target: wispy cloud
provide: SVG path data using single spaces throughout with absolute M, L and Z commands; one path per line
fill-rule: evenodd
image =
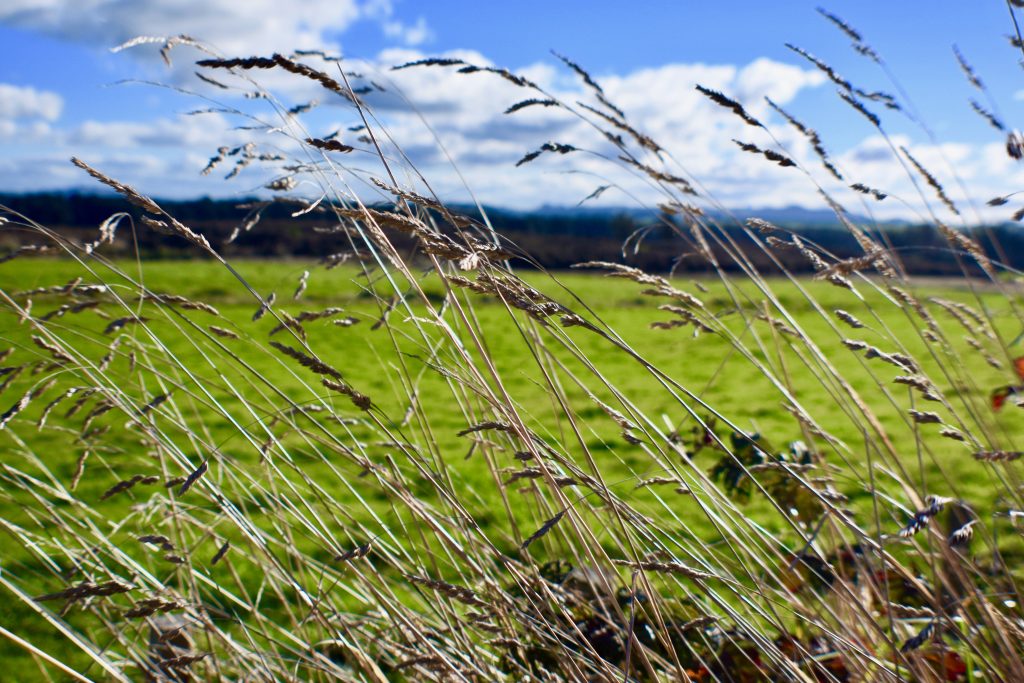
M 339 48 L 336 38 L 359 20 L 378 22 L 383 31 L 409 45 L 418 45 L 429 39 L 431 32 L 423 18 L 409 26 L 397 20 L 390 0 L 305 0 L 284 5 L 278 0 L 180 0 L 176 2 L 138 2 L 132 0 L 6 0 L 0 6 L 0 23 L 40 32 L 47 35 L 106 48 L 112 47 L 137 36 L 185 34 L 199 38 L 227 54 L 260 54 L 297 49 Z

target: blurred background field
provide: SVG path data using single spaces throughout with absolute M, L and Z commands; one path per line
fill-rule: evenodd
M 289 485 L 313 482 L 331 501 L 330 533 L 380 533 L 381 528 L 418 533 L 416 523 L 382 489 L 364 486 L 367 468 L 325 455 L 314 439 L 357 445 L 359 458 L 397 468 L 426 504 L 446 507 L 426 477 L 440 477 L 503 553 L 514 554 L 525 532 L 545 522 L 532 480 L 509 481 L 522 464 L 487 432 L 459 435 L 471 425 L 454 399 L 444 367 L 452 360 L 429 326 L 415 324 L 425 305 L 393 308 L 378 274 L 347 265 L 327 270 L 317 262 L 297 260 L 238 260 L 233 267 L 258 292 L 277 295 L 276 310 L 299 318 L 302 311 L 338 310 L 301 327 L 310 347 L 366 396 L 395 440 L 410 443 L 423 458 L 408 460 L 367 426 L 364 412 L 318 385 L 266 342 L 297 343 L 272 314 L 252 321 L 259 306 L 226 269 L 210 261 L 88 262 L 19 259 L 0 265 L 0 291 L 44 319 L 67 299 L 38 289 L 106 283 L 106 292 L 80 297 L 103 305 L 53 319 L 52 328 L 72 341 L 85 364 L 98 364 L 117 336 L 125 337 L 106 373 L 141 406 L 158 394 L 170 397 L 158 407 L 178 424 L 181 451 L 199 458 L 210 452 L 229 467 L 214 466 L 207 477 L 246 489 L 247 499 L 237 501 L 257 523 L 274 524 L 289 513 L 272 500 Z M 857 284 L 859 294 L 811 279 L 769 281 L 770 295 L 793 316 L 782 325 L 765 321 L 767 291 L 751 283 L 676 278 L 672 285 L 695 294 L 750 353 L 747 358 L 719 333 L 653 329 L 650 323 L 670 317 L 634 282 L 582 272 L 562 272 L 526 278 L 539 290 L 613 329 L 636 354 L 662 370 L 748 433 L 761 435 L 763 448 L 784 452 L 806 435 L 760 367 L 768 367 L 840 446 L 825 456 L 836 487 L 860 516 L 870 516 L 872 496 L 865 488 L 872 438 L 859 415 L 843 413 L 839 390 L 820 380 L 827 372 L 792 343 L 795 328 L 818 346 L 875 414 L 922 488 L 973 502 L 979 515 L 989 517 L 1006 502 L 990 496 L 1003 474 L 973 461 L 970 446 L 938 436 L 939 424 L 908 429 L 908 408 L 927 408 L 891 379 L 902 371 L 843 346 L 846 338 L 884 346 L 889 329 L 915 358 L 928 358 L 928 343 L 919 336 L 918 324 L 868 279 Z M 689 496 L 662 487 L 636 488 L 641 482 L 669 474 L 660 461 L 624 436 L 590 394 L 592 368 L 667 432 L 688 436 L 701 430 L 638 361 L 586 329 L 568 329 L 572 346 L 586 362 L 561 346 L 531 342 L 550 333 L 524 314 L 513 314 L 496 298 L 461 292 L 472 301 L 473 329 L 484 334 L 494 375 L 533 431 L 564 446 L 572 463 L 618 492 L 667 534 L 712 546 L 726 539 Z M 17 545 L 11 525 L 46 537 L 48 524 L 33 505 L 42 488 L 61 490 L 79 478 L 73 500 L 57 497 L 55 514 L 87 509 L 91 532 L 128 545 L 149 528 L 161 528 L 162 481 L 186 474 L 156 455 L 120 414 L 93 416 L 90 401 L 73 418 L 38 427 L 45 400 L 10 419 L 10 446 L 0 509 L 8 537 L 5 567 L 29 593 L 44 593 L 52 585 L 38 555 Z M 998 415 L 988 406 L 991 389 L 1013 381 L 1012 369 L 990 367 L 981 353 L 960 341 L 966 331 L 949 316 L 940 323 L 959 350 L 960 368 L 925 365 L 923 373 L 950 378 L 940 390 L 964 397 L 998 438 L 1019 439 L 1023 427 L 1014 404 Z M 996 287 L 959 280 L 933 280 L 913 290 L 922 302 L 932 297 L 984 306 L 1004 338 L 1014 338 L 1019 324 Z M 33 330 L 9 317 L 3 333 L 7 367 L 48 358 L 48 352 L 32 342 Z M 19 602 L 6 601 L 3 622 L 20 624 L 40 643 L 59 649 L 57 634 Z M 260 586 L 261 565 L 242 552 L 230 555 L 231 572 L 250 592 Z M 785 535 L 786 525 L 764 501 L 754 501 L 741 512 L 770 533 Z M 332 552 L 322 539 L 281 531 L 279 541 L 326 562 Z M 875 463 L 870 483 L 885 497 L 901 498 L 900 473 Z M 138 300 L 139 282 L 151 293 L 172 293 L 216 310 L 202 311 Z M 5 384 L 2 398 L 9 403 L 42 381 L 26 371 Z M 221 535 L 210 533 L 186 549 L 202 564 L 215 554 Z M 159 481 L 103 498 L 128 473 L 158 476 Z M 423 273 L 419 283 L 433 307 L 445 298 L 440 279 Z M 104 333 L 114 318 L 118 298 L 142 321 Z M 721 456 L 707 450 L 687 455 L 676 457 L 708 473 Z M 8 665 L 30 677 L 31 659 L 21 649 L 7 648 Z M 893 534 L 906 520 L 891 512 L 879 521 L 880 529 Z M 834 316 L 840 308 L 867 324 L 855 331 Z M 1010 536 L 1001 542 L 1004 557 L 1015 559 L 1021 551 Z M 49 399 L 78 382 L 58 374 Z M 409 417 L 430 406 L 429 432 Z M 465 338 L 468 331 L 451 310 L 443 317 Z M 275 453 L 260 452 L 267 433 L 277 435 Z M 298 301 L 292 295 L 305 272 L 308 284 Z M 210 324 L 231 332 L 237 339 L 209 334 Z M 338 420 L 321 419 L 324 404 L 334 408 Z M 351 595 L 343 603 L 358 611 L 361 600 Z M 222 568 L 209 570 L 213 579 L 227 578 Z M 553 378 L 562 388 L 558 395 L 548 385 Z M 74 397 L 54 411 L 68 411 Z M 100 425 L 110 433 L 88 435 Z M 559 559 L 555 549 L 539 558 Z

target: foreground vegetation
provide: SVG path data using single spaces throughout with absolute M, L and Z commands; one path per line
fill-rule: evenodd
M 328 270 L 315 262 L 239 262 L 233 266 L 257 291 L 281 293 L 276 315 L 301 319 L 303 310 L 328 313 L 297 328 L 318 357 L 374 402 L 370 417 L 347 399 L 320 390 L 267 340 L 297 344 L 271 314 L 253 322 L 254 307 L 222 265 L 208 261 L 104 264 L 22 259 L 3 265 L 0 288 L 54 335 L 74 342 L 75 363 L 103 370 L 120 399 L 135 407 L 132 420 L 109 406 L 108 390 L 88 394 L 80 379 L 55 370 L 66 366 L 28 321 L 8 327 L 10 381 L 4 396 L 38 395 L 5 424 L 17 457 L 7 459 L 3 520 L 14 541 L 60 542 L 66 566 L 84 550 L 53 531 L 62 530 L 88 547 L 101 538 L 152 570 L 166 592 L 180 581 L 186 562 L 220 587 L 204 604 L 245 626 L 254 601 L 267 619 L 295 612 L 288 594 L 257 600 L 268 557 L 215 508 L 173 494 L 188 470 L 173 462 L 166 449 L 211 460 L 214 500 L 232 490 L 249 518 L 285 535 L 268 542 L 267 555 L 298 553 L 344 584 L 350 569 L 337 559 L 362 546 L 414 557 L 417 567 L 436 567 L 437 529 L 424 529 L 426 550 L 404 536 L 424 522 L 395 502 L 398 481 L 443 520 L 459 510 L 503 557 L 518 558 L 520 545 L 559 510 L 538 508 L 543 492 L 539 469 L 514 458 L 518 444 L 492 428 L 460 436 L 486 419 L 468 419 L 452 397 L 435 339 L 416 339 L 428 307 L 417 303 L 377 326 L 390 301 L 367 295 L 362 271 L 349 266 Z M 808 436 L 760 368 L 772 367 L 798 402 L 811 407 L 831 400 L 789 331 L 798 329 L 840 365 L 851 389 L 872 405 L 904 468 L 927 482 L 927 491 L 967 501 L 988 521 L 1003 562 L 1018 565 L 1012 521 L 995 516 L 1009 505 L 988 493 L 999 487 L 1000 466 L 980 467 L 963 444 L 940 436 L 940 425 L 903 430 L 914 396 L 890 382 L 902 370 L 843 346 L 844 338 L 882 344 L 881 330 L 906 328 L 905 311 L 867 284 L 865 301 L 852 303 L 850 292 L 816 281 L 770 282 L 772 295 L 793 317 L 790 328 L 761 319 L 767 302 L 763 291 L 742 282 L 731 297 L 720 282 L 674 281 L 699 292 L 710 319 L 722 321 L 722 332 L 649 329 L 665 316 L 635 282 L 574 274 L 529 278 L 538 289 L 574 292 L 645 361 L 667 370 L 774 456 Z M 722 450 L 704 442 L 702 429 L 631 353 L 616 352 L 611 342 L 586 329 L 571 337 L 572 349 L 536 345 L 529 315 L 510 313 L 498 298 L 470 294 L 465 299 L 487 344 L 495 377 L 534 433 L 548 443 L 570 443 L 556 462 L 556 485 L 574 501 L 595 478 L 681 548 L 728 543 L 720 521 L 699 511 L 707 474 L 726 463 Z M 917 477 L 882 467 L 871 490 L 862 485 L 871 460 L 858 418 L 835 410 L 817 424 L 838 446 L 818 456 L 817 470 L 848 496 L 854 518 L 871 519 L 877 495 L 889 500 L 874 532 L 892 536 L 914 511 L 900 501 Z M 823 510 L 794 491 L 796 511 L 781 516 L 749 494 L 755 476 L 731 482 L 727 473 L 719 482 L 737 504 L 722 500 L 731 515 L 748 516 L 774 543 L 772 562 L 751 577 L 764 582 L 777 572 L 787 590 L 815 580 L 790 563 Z M 957 343 L 967 386 L 936 388 L 968 397 L 991 429 L 1019 436 L 1021 421 L 1011 410 L 996 416 L 987 405 L 990 390 L 1008 380 L 1008 369 L 992 369 L 981 351 Z M 5 570 L 30 595 L 53 592 L 55 584 L 32 546 L 9 557 Z M 31 641 L 62 652 L 54 626 L 21 603 L 7 602 L 5 623 L 18 623 Z M 601 374 L 622 393 L 639 397 L 633 411 L 653 417 L 654 425 L 619 426 L 625 420 L 607 386 L 594 386 L 584 359 L 598 359 Z M 530 546 L 530 557 L 549 572 L 573 565 L 556 529 Z M 915 290 L 921 300 L 975 303 L 965 281 L 952 281 Z M 997 292 L 986 291 L 980 301 L 1006 335 L 1016 321 Z M 373 601 L 353 590 L 332 599 L 355 614 Z M 442 281 L 434 275 L 419 280 L 429 302 L 443 302 Z M 180 504 L 202 532 L 175 537 Z M 954 340 L 963 334 L 962 324 L 939 308 L 939 326 Z M 839 308 L 873 325 L 853 332 L 831 312 Z M 165 420 L 162 445 L 154 446 L 142 425 Z M 613 559 L 622 553 L 613 535 L 593 539 Z M 645 443 L 657 431 L 672 449 L 665 457 Z M 94 525 L 84 536 L 71 519 L 87 509 Z M 408 579 L 381 560 L 372 569 L 401 583 Z M 432 408 L 429 434 L 416 429 L 416 413 Z M 168 293 L 183 299 L 139 301 L 139 292 Z M 907 338 L 906 351 L 923 358 L 927 343 Z M 602 511 L 585 499 L 575 504 L 597 522 Z M 396 593 L 404 603 L 418 604 L 412 583 Z M 219 569 L 209 565 L 225 541 L 232 544 Z M 729 335 L 753 350 L 749 359 L 731 349 Z M 95 669 L 80 652 L 67 659 L 83 671 Z M 383 462 L 397 481 L 371 479 Z M 115 298 L 125 301 L 135 322 L 124 321 Z M 538 347 L 551 355 L 534 363 L 523 362 Z M 290 296 L 308 271 L 308 285 L 297 301 Z M 622 572 L 608 579 L 616 590 L 629 581 Z M 891 386 L 891 396 L 876 400 L 879 383 Z M 72 610 L 71 624 L 96 628 Z M 787 629 L 800 629 L 792 614 L 781 621 Z M 459 494 L 455 509 L 441 494 Z M 238 338 L 210 333 L 211 325 Z M 47 499 L 45 520 L 36 506 Z M 158 544 L 137 540 L 164 536 Z
M 463 216 L 394 180 L 393 151 L 377 148 L 379 169 L 354 171 L 336 163 L 352 149 L 332 137 L 311 138 L 281 106 L 282 127 L 311 159 L 267 183 L 277 193 L 296 189 L 295 172 L 324 189 L 320 199 L 285 196 L 295 213 L 320 213 L 337 239 L 336 251 L 319 262 L 228 262 L 212 242 L 153 201 L 83 161 L 74 164 L 145 212 L 138 224 L 119 228 L 168 232 L 195 249 L 195 262 L 108 261 L 118 216 L 100 226 L 98 240 L 81 244 L 8 210 L 5 221 L 38 240 L 0 266 L 4 339 L 0 424 L 4 450 L 0 516 L 9 549 L 0 576 L 11 671 L 83 678 L 390 680 L 1023 680 L 1018 518 L 1024 514 L 1020 481 L 1020 292 L 1015 277 L 967 236 L 935 218 L 935 231 L 969 277 L 944 283 L 914 281 L 872 227 L 855 225 L 832 204 L 863 253 L 845 260 L 764 220 L 738 227 L 765 254 L 793 251 L 813 267 L 815 278 L 766 278 L 693 201 L 696 190 L 678 169 L 662 170 L 661 147 L 628 124 L 582 68 L 566 63 L 593 87 L 594 107 L 546 103 L 592 119 L 628 166 L 663 194 L 663 225 L 714 274 L 701 280 L 669 279 L 620 263 L 578 263 L 586 275 L 510 266 L 529 259 L 478 216 Z M 200 66 L 246 82 L 251 70 L 273 68 L 315 80 L 371 122 L 353 88 L 291 57 L 204 60 Z M 537 86 L 505 70 L 427 59 L 401 68 L 450 68 L 504 79 L 527 93 L 521 108 L 541 103 Z M 394 201 L 391 209 L 368 208 L 334 187 L 352 175 L 372 183 Z M 883 94 L 863 92 L 826 71 L 861 116 Z M 700 91 L 754 127 L 764 126 L 725 94 Z M 955 210 L 936 178 L 909 159 L 942 203 Z M 577 149 L 548 143 L 523 160 Z M 210 166 L 236 156 L 256 153 L 224 148 Z

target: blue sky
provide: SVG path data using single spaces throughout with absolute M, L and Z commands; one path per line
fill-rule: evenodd
M 466 3 L 449 0 L 309 0 L 300 4 L 266 0 L 184 0 L 142 3 L 125 0 L 5 0 L 0 10 L 0 189 L 20 191 L 88 186 L 87 179 L 65 162 L 73 153 L 156 196 L 242 195 L 256 190 L 279 170 L 248 168 L 232 180 L 198 174 L 219 145 L 254 141 L 263 149 L 293 152 L 279 131 L 237 131 L 238 117 L 184 115 L 207 104 L 193 96 L 122 80 L 152 80 L 194 90 L 231 106 L 257 113 L 260 103 L 206 87 L 193 76 L 196 50 L 179 46 L 168 70 L 151 44 L 112 54 L 109 48 L 138 35 L 192 34 L 231 55 L 263 55 L 292 48 L 320 48 L 344 54 L 350 64 L 415 102 L 429 126 L 390 96 L 366 96 L 385 125 L 442 197 L 462 201 L 470 195 L 438 144 L 454 158 L 476 196 L 490 203 L 528 209 L 545 204 L 574 205 L 600 183 L 616 184 L 598 202 L 621 205 L 658 201 L 649 189 L 619 178 L 623 172 L 593 158 L 557 158 L 514 169 L 516 159 L 546 141 L 600 145 L 578 122 L 561 111 L 523 112 L 514 122 L 500 112 L 523 95 L 496 79 L 423 70 L 389 72 L 388 65 L 421 56 L 450 54 L 523 72 L 569 103 L 588 94 L 548 51 L 553 49 L 582 64 L 602 82 L 635 126 L 650 133 L 672 153 L 672 162 L 699 180 L 716 200 L 728 206 L 822 206 L 815 183 L 836 192 L 804 140 L 762 104 L 766 94 L 821 133 L 831 156 L 847 170 L 846 177 L 892 193 L 892 201 L 865 206 L 861 197 L 844 194 L 839 199 L 881 217 L 926 217 L 941 209 L 916 193 L 885 140 L 836 96 L 836 89 L 812 66 L 784 46 L 789 41 L 820 57 L 864 90 L 885 90 L 921 116 L 923 125 L 886 111 L 882 123 L 896 145 L 905 145 L 962 201 L 971 196 L 977 207 L 964 220 L 1004 216 L 981 205 L 990 197 L 1024 188 L 1024 176 L 1002 150 L 1004 138 L 971 110 L 967 100 L 976 98 L 1013 129 L 1024 113 L 1023 57 L 1006 39 L 1014 28 L 1005 2 L 834 2 L 824 6 L 853 25 L 885 60 L 886 71 L 853 52 L 847 39 L 815 11 L 818 2 L 679 1 Z M 355 122 L 354 116 L 306 84 L 263 71 L 259 79 L 288 106 L 314 97 L 326 102 L 303 118 L 306 128 L 319 134 Z M 735 97 L 768 122 L 776 138 L 760 137 L 693 93 L 697 81 Z M 783 147 L 812 172 L 810 178 L 737 151 L 731 137 Z M 992 98 L 969 87 L 950 49 L 956 43 L 988 88 Z M 343 190 L 363 194 L 367 174 L 355 157 Z M 313 182 L 296 190 L 316 194 Z

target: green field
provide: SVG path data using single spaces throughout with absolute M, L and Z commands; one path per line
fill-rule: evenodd
M 384 575 L 393 557 L 445 574 L 455 548 L 409 511 L 408 499 L 430 506 L 433 517 L 510 555 L 557 511 L 561 495 L 576 503 L 609 557 L 624 554 L 615 511 L 592 503 L 583 480 L 592 476 L 688 554 L 726 541 L 718 515 L 732 504 L 709 505 L 700 484 L 724 454 L 711 448 L 687 455 L 701 429 L 693 415 L 720 414 L 715 432 L 726 443 L 735 428 L 761 436 L 761 448 L 774 455 L 801 439 L 820 455 L 819 466 L 863 526 L 878 534 L 895 534 L 915 507 L 906 491 L 962 499 L 985 519 L 1014 505 L 1014 470 L 973 460 L 977 445 L 939 436 L 945 425 L 984 438 L 985 447 L 1011 450 L 1024 434 L 1024 415 L 1012 402 L 997 414 L 988 405 L 990 390 L 1015 381 L 1008 361 L 1020 350 L 1008 344 L 1020 333 L 1016 291 L 972 290 L 964 280 L 904 286 L 934 317 L 942 342 L 922 338 L 925 322 L 877 282 L 857 280 L 855 292 L 819 281 L 673 280 L 672 285 L 699 298 L 713 330 L 694 335 L 692 326 L 652 330 L 651 323 L 674 318 L 638 283 L 581 272 L 525 275 L 528 283 L 595 326 L 562 327 L 554 316 L 543 323 L 493 296 L 457 289 L 447 300 L 442 279 L 428 273 L 417 277 L 422 297 L 403 279 L 392 286 L 380 272 L 297 261 L 244 261 L 232 264 L 257 293 L 277 293 L 273 312 L 253 321 L 259 303 L 223 266 L 206 261 L 117 262 L 118 274 L 94 260 L 86 267 L 72 261 L 19 259 L 0 265 L 5 367 L 20 367 L 0 395 L 2 411 L 53 376 L 57 382 L 13 416 L 0 436 L 5 456 L 0 509 L 6 536 L 0 574 L 31 596 L 61 590 L 73 560 L 108 562 L 88 555 L 95 546 L 117 547 L 163 584 L 207 596 L 210 605 L 241 620 L 242 604 L 287 611 L 285 595 L 262 592 L 265 559 L 225 511 L 225 500 L 264 532 L 278 561 L 308 587 L 319 581 L 291 553 L 323 562 L 374 537 L 386 548 L 374 565 Z M 498 419 L 492 397 L 501 395 L 531 432 L 552 448 L 561 474 L 577 480 L 552 493 L 537 473 L 512 480 L 524 445 L 515 434 L 489 428 L 460 436 L 471 425 Z M 319 376 L 267 344 L 271 340 L 301 349 L 293 328 L 271 333 L 282 315 L 330 308 L 342 310 L 302 325 L 310 350 L 374 405 L 368 412 L 321 385 Z M 92 677 L 100 672 L 7 588 L 0 624 Z M 805 511 L 787 516 L 756 495 L 734 502 L 758 532 L 794 552 L 816 519 Z M 945 400 L 931 403 L 892 378 L 909 372 L 843 346 L 846 338 L 914 357 Z M 995 335 L 973 334 L 978 350 L 965 341 L 967 330 L 929 297 L 965 303 L 993 320 Z M 68 622 L 116 648 L 146 640 L 144 624 L 127 628 L 114 640 L 93 613 L 72 609 Z M 172 536 L 207 586 L 135 538 L 146 533 Z M 172 505 L 165 481 L 186 475 L 204 459 L 210 464 L 196 490 Z M 67 416 L 77 396 L 66 397 L 39 426 L 44 407 L 71 386 L 110 386 Z M 151 293 L 170 293 L 214 306 L 217 314 L 139 298 L 139 282 Z M 101 294 L 23 293 L 77 279 L 110 286 Z M 563 549 L 560 528 L 530 548 L 537 561 L 558 559 Z M 3 659 L 29 678 L 38 670 L 24 650 L 7 642 Z M 357 614 L 369 604 L 366 590 L 353 588 L 334 597 L 335 605 Z M 831 440 L 810 433 L 784 407 L 794 399 Z M 694 496 L 639 481 L 672 475 L 696 491 Z M 74 362 L 53 362 L 53 353 L 32 341 L 33 334 L 72 352 Z M 135 475 L 158 478 L 102 499 L 105 491 Z M 938 412 L 943 424 L 913 424 L 909 409 Z M 846 310 L 867 326 L 853 330 L 835 317 L 834 309 Z M 635 443 L 598 401 L 627 416 Z M 233 543 L 226 561 L 213 567 L 209 561 L 225 539 Z M 183 506 L 194 529 L 178 530 L 173 505 Z M 63 305 L 92 300 L 102 304 L 47 317 Z M 143 319 L 104 333 L 114 319 L 131 314 Z M 297 302 L 291 296 L 306 269 L 309 286 Z M 116 338 L 122 338 L 105 370 L 97 367 Z M 168 399 L 133 416 L 123 406 L 139 410 L 159 394 Z M 236 340 L 209 334 L 209 324 L 235 332 Z M 161 438 L 146 437 L 132 421 L 146 422 Z M 997 542 L 1011 558 L 1017 546 L 1005 537 Z M 857 399 L 877 418 L 877 430 L 856 405 Z M 30 301 L 29 321 L 17 319 Z M 117 394 L 109 410 L 98 403 Z

